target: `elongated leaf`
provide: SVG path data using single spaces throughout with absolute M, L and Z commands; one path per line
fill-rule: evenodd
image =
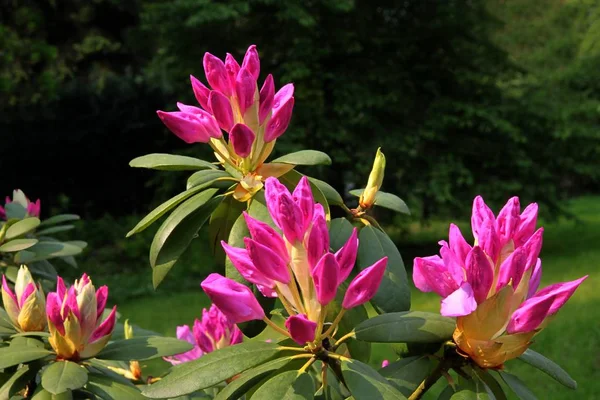
M 87 390 L 103 399 L 125 399 L 130 400 L 145 399 L 138 388 L 133 385 L 114 380 L 107 376 L 93 373 L 88 375 L 88 383 L 84 386 Z
M 224 263 L 225 258 L 225 254 L 220 242 L 222 240 L 227 241 L 233 226 L 236 221 L 246 207 L 246 203 L 237 201 L 233 196 L 227 196 L 211 215 L 209 227 L 209 236 L 211 249 L 217 260 Z
M 114 341 L 106 346 L 96 357 L 99 359 L 128 361 L 133 360 L 147 360 L 160 357 L 184 353 L 194 348 L 189 342 L 167 337 L 135 337 L 130 339 Z
M 209 189 L 193 196 L 177 208 L 162 224 L 155 235 L 150 248 L 150 263 L 153 269 L 153 284 L 155 288 L 160 284 L 168 272 L 188 246 L 201 227 L 223 199 L 221 195 L 213 199 L 216 189 Z
M 45 260 L 40 260 L 40 261 L 27 264 L 31 273 L 40 277 L 51 280 L 56 280 L 57 276 L 57 272 L 53 265 L 49 261 Z
M 315 390 L 314 382 L 310 375 L 305 372 L 301 373 L 297 371 L 289 371 L 276 375 L 268 380 L 261 386 L 256 391 L 252 396 L 252 400 L 269 400 L 273 399 L 290 400 L 302 400 L 313 399 Z
M 281 368 L 291 361 L 291 357 L 284 357 L 266 363 L 252 369 L 246 371 L 240 375 L 216 395 L 215 400 L 237 400 L 263 378 L 272 372 Z
M 12 346 L 8 347 L 0 348 L 0 369 L 6 368 L 23 363 L 30 362 L 47 356 L 53 353 L 43 348 L 28 346 Z
M 6 219 L 9 220 L 14 218 L 18 219 L 22 219 L 26 217 L 27 213 L 27 212 L 26 208 L 22 205 L 15 201 L 12 202 L 7 204 L 5 204 L 5 207 Z
M 186 156 L 158 153 L 154 153 L 138 157 L 130 161 L 129 166 L 136 168 L 145 168 L 159 170 L 172 170 L 170 171 L 185 170 L 217 169 L 216 166 L 206 161 Z
M 450 400 L 492 400 L 493 398 L 488 392 L 485 384 L 480 380 L 475 378 L 468 380 L 461 380 L 459 385 L 456 389 L 456 392 L 451 395 Z
M 304 175 L 295 170 L 292 170 L 287 173 L 280 177 L 279 176 L 279 181 L 287 187 L 290 191 L 294 190 L 300 180 Z M 309 179 L 314 200 L 322 205 L 323 205 L 325 212 L 327 221 L 330 219 L 330 212 L 329 205 L 327 199 L 317 185 Z
M 8 228 L 6 232 L 5 239 L 10 240 L 26 234 L 30 232 L 40 225 L 40 219 L 33 217 L 29 217 L 31 218 L 26 218 L 15 223 Z
M 380 400 L 407 399 L 404 395 L 390 384 L 387 380 L 376 371 L 367 365 L 357 360 L 341 361 L 341 368 L 345 383 L 355 400 L 369 400 L 376 399 Z
M 39 369 L 39 365 L 24 365 L 17 370 L 5 381 L 0 386 L 0 399 L 10 399 L 14 395 L 21 390 L 33 379 L 34 379 L 36 374 Z
M 554 379 L 558 382 L 571 389 L 577 389 L 577 382 L 571 378 L 567 372 L 557 364 L 544 356 L 528 348 L 519 358 L 519 359 L 544 372 Z
M 330 247 L 335 251 L 339 250 L 346 242 L 352 233 L 353 227 L 351 223 L 345 218 L 336 218 L 331 220 L 329 228 L 330 242 Z
M 326 182 L 315 178 L 309 177 L 310 182 L 317 186 L 321 191 L 324 195 L 327 201 L 331 205 L 335 205 L 340 206 L 345 205 L 342 196 L 330 185 Z
M 74 244 L 68 242 L 48 241 L 40 241 L 34 245 L 28 248 L 26 252 L 21 252 L 15 257 L 15 261 L 19 263 L 29 263 L 46 259 L 76 255 L 82 252 L 82 248 Z
M 408 311 L 378 315 L 363 322 L 354 328 L 356 339 L 370 342 L 389 343 L 438 343 L 451 339 L 456 326 L 455 321 L 450 318 L 444 317 L 438 314 L 416 311 Z
M 68 222 L 80 220 L 80 216 L 73 214 L 59 214 L 61 215 L 56 215 L 49 218 L 41 222 L 40 226 L 46 226 L 64 223 L 64 222 Z
M 220 178 L 231 178 L 231 175 L 227 172 L 223 170 L 203 170 L 194 173 L 188 178 L 187 183 L 186 189 L 190 190 L 189 189 L 200 186 L 203 187 L 209 187 L 216 180 Z M 233 184 L 233 180 L 229 184 Z
M 382 191 L 378 191 L 376 195 L 374 204 L 382 207 L 390 209 L 394 211 L 410 215 L 410 211 L 408 207 L 404 201 L 396 195 Z M 364 189 L 355 189 L 348 192 L 355 196 L 360 197 L 364 191 Z
M 507 400 L 507 397 L 502 387 L 495 377 L 491 375 L 490 371 L 474 367 L 473 368 L 478 378 L 487 386 L 488 390 L 492 393 L 495 400 Z
M 431 361 L 426 357 L 410 357 L 391 363 L 379 373 L 389 381 L 401 392 L 406 396 L 410 396 L 416 389 L 423 380 L 427 377 L 431 370 Z
M 39 241 L 36 239 L 15 239 L 0 245 L 0 252 L 15 252 L 30 248 L 35 245 Z
M 126 237 L 129 237 L 144 230 L 176 206 L 188 198 L 204 189 L 202 186 L 198 186 L 183 192 L 175 196 L 161 204 L 139 221 L 137 225 L 127 233 Z
M 71 391 L 66 391 L 60 394 L 53 394 L 46 390 L 42 386 L 38 386 L 31 400 L 73 400 L 73 395 Z
M 246 342 L 218 350 L 207 354 L 196 360 L 173 367 L 172 372 L 159 381 L 145 388 L 141 394 L 151 398 L 176 397 L 215 385 L 254 366 L 259 365 L 276 356 L 280 352 L 278 344 L 262 342 Z
M 271 161 L 273 163 L 283 163 L 297 165 L 330 165 L 331 161 L 330 157 L 325 153 L 319 151 L 311 150 L 302 150 L 297 152 L 287 154 L 276 159 Z
M 52 226 L 45 229 L 42 229 L 36 232 L 37 235 L 48 235 L 56 233 L 68 231 L 73 229 L 76 227 L 73 225 L 61 225 L 57 226 Z
M 506 372 L 502 371 L 498 371 L 499 375 L 509 388 L 522 400 L 537 400 L 536 396 L 535 396 L 521 379 L 516 376 Z
M 69 390 L 79 389 L 85 385 L 88 379 L 88 373 L 85 368 L 75 363 L 68 361 L 57 361 L 44 370 L 41 382 L 44 389 L 53 394 L 59 394 Z
M 406 272 L 402 258 L 396 246 L 386 234 L 373 226 L 365 226 L 360 230 L 359 237 L 359 245 L 357 265 L 361 270 L 367 268 L 377 261 L 386 256 L 388 257 L 386 271 L 380 286 L 375 296 L 371 301 L 378 311 L 387 313 L 392 312 L 405 311 L 410 309 L 410 291 L 407 280 Z

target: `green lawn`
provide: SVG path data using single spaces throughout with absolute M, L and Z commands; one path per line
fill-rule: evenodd
M 600 201 L 600 197 L 587 197 L 573 200 L 569 208 L 581 221 L 561 220 L 545 224 L 544 246 L 542 254 L 543 270 L 542 287 L 555 282 L 575 279 L 587 274 L 591 275 L 549 326 L 536 337 L 532 348 L 563 366 L 579 384 L 578 391 L 574 392 L 557 383 L 546 375 L 516 360 L 507 363 L 507 369 L 518 373 L 541 399 L 570 399 L 575 397 L 586 399 L 600 399 L 600 289 Z M 166 335 L 174 335 L 176 325 L 192 323 L 194 318 L 201 314 L 201 309 L 207 305 L 207 301 L 199 288 L 197 292 L 169 293 L 158 292 L 155 296 L 140 298 L 118 306 L 124 317 L 145 328 L 154 330 Z M 413 290 L 412 309 L 439 312 L 439 298 L 433 294 L 426 294 Z M 434 223 L 429 228 L 414 232 L 418 239 L 436 241 L 447 236 L 447 223 Z M 373 363 L 379 363 L 381 359 L 390 357 L 385 346 L 378 346 L 373 353 Z M 413 260 L 406 260 L 408 266 Z M 460 227 L 468 227 L 467 223 Z

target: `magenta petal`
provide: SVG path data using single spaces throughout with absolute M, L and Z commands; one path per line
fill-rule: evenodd
M 528 240 L 532 235 L 534 233 L 537 222 L 538 211 L 538 207 L 537 203 L 532 203 L 527 206 L 520 216 L 519 224 L 517 227 L 514 237 L 515 246 L 520 246 Z
M 228 76 L 224 63 L 220 59 L 209 53 L 205 53 L 203 60 L 203 64 L 207 80 L 209 84 L 212 88 L 220 91 L 227 96 L 231 96 L 232 93 Z
M 285 132 L 288 127 L 292 114 L 294 103 L 294 98 L 292 97 L 278 109 L 274 111 L 272 117 L 267 124 L 265 131 L 264 138 L 265 142 L 270 142 L 278 138 Z
M 61 335 L 65 334 L 63 322 L 63 319 L 61 315 L 62 299 L 60 299 L 58 294 L 54 292 L 50 292 L 47 297 L 46 306 L 46 313 L 48 318 L 50 322 L 54 325 Z
M 553 302 L 547 314 L 551 315 L 555 314 L 568 300 L 583 281 L 587 279 L 588 275 L 587 275 L 579 279 L 572 281 L 553 284 L 537 292 L 532 298 L 541 297 L 553 297 Z
M 209 98 L 209 103 L 213 113 L 214 117 L 218 123 L 219 127 L 227 132 L 229 132 L 234 122 L 233 113 L 231 105 L 228 98 L 219 91 L 211 91 Z
M 172 356 L 168 357 L 163 357 L 164 360 L 172 364 L 172 365 L 176 365 L 196 359 L 202 356 L 203 354 L 202 350 L 198 346 L 190 330 L 189 326 L 184 325 L 182 326 L 177 326 L 176 334 L 178 339 L 187 341 L 195 347 L 193 349 L 187 352 Z
M 446 270 L 450 275 L 456 284 L 457 288 L 464 280 L 465 272 L 464 268 L 465 262 L 461 261 L 457 255 L 452 251 L 451 251 L 447 242 L 442 240 L 438 243 L 441 245 L 440 254 L 443 260 Z
M 274 82 L 273 77 L 270 73 L 265 80 L 259 94 L 260 103 L 259 108 L 259 124 L 262 125 L 265 119 L 271 111 L 273 106 L 274 96 Z
M 201 124 L 198 118 L 193 114 L 182 112 L 169 112 L 157 111 L 158 116 L 167 128 L 186 143 L 194 143 L 198 142 L 207 143 L 210 139 L 210 137 Z
M 99 339 L 111 334 L 114 328 L 116 320 L 116 306 L 114 306 L 111 311 L 109 315 L 95 330 L 90 337 L 89 342 L 92 343 Z
M 485 220 L 490 220 L 494 221 L 495 219 L 494 215 L 490 208 L 486 204 L 481 196 L 477 196 L 474 200 L 473 205 L 471 221 L 473 236 L 478 239 L 478 234 L 480 226 Z
M 291 197 L 291 195 L 286 187 L 277 180 L 277 178 L 270 177 L 265 180 L 265 198 L 267 205 L 268 211 L 276 226 L 282 231 L 282 225 L 280 221 L 279 200 L 281 196 L 287 196 Z
M 30 295 L 35 292 L 36 287 L 34 283 L 32 282 L 31 282 L 27 284 L 21 295 L 20 299 L 18 299 L 18 307 L 21 308 Z
M 273 298 L 277 298 L 278 296 L 277 292 L 274 289 L 274 285 L 271 287 L 265 286 L 258 284 L 256 284 L 256 286 L 259 291 L 264 297 Z
M 106 306 L 108 294 L 108 287 L 104 285 L 104 286 L 100 287 L 96 292 L 97 308 L 97 319 L 98 321 L 101 317 L 103 313 Z
M 360 272 L 351 282 L 347 290 L 342 303 L 343 309 L 350 309 L 352 308 L 370 301 L 377 292 L 384 276 L 387 264 L 388 258 L 384 257 L 376 262 L 371 266 Z
M 225 68 L 227 72 L 232 93 L 235 91 L 235 81 L 240 69 L 240 65 L 231 54 L 227 53 L 225 61 Z
M 418 257 L 414 259 L 413 276 L 413 280 L 417 288 L 424 292 L 429 292 L 433 291 L 443 297 L 446 297 L 456 290 L 459 286 L 447 269 L 442 259 L 438 256 L 431 256 L 427 257 Z
M 290 316 L 285 322 L 285 326 L 294 341 L 300 345 L 304 345 L 309 342 L 312 342 L 315 338 L 315 331 L 317 326 L 316 322 L 308 320 L 305 314 L 299 314 L 298 315 Z
M 478 240 L 478 244 L 495 263 L 500 255 L 501 245 L 500 240 L 498 235 L 495 229 L 495 225 L 494 220 L 487 219 L 480 224 L 477 238 Z
M 63 316 L 66 318 L 70 310 L 80 323 L 82 322 L 81 318 L 81 314 L 77 302 L 77 294 L 74 286 L 71 286 L 67 292 L 65 303 L 64 312 Z
M 455 317 L 467 315 L 474 311 L 477 307 L 477 305 L 471 285 L 467 282 L 465 282 L 455 291 L 441 301 L 441 315 L 449 317 Z
M 538 258 L 542 247 L 544 228 L 539 228 L 527 241 L 523 246 L 527 256 L 527 268 L 532 267 L 536 264 Z
M 331 253 L 326 253 L 318 262 L 311 274 L 314 283 L 317 299 L 321 305 L 325 306 L 331 302 L 336 296 L 338 284 L 339 266 L 333 254 Z
M 519 198 L 515 196 L 508 200 L 505 206 L 500 211 L 496 220 L 496 231 L 499 237 L 501 249 L 509 240 L 511 240 L 518 226 L 520 218 L 520 205 Z
M 290 274 L 287 265 L 284 260 L 268 247 L 261 244 L 252 239 L 245 237 L 244 242 L 249 256 L 257 270 L 269 278 L 282 283 L 287 284 L 290 282 Z
M 222 241 L 221 242 L 222 247 L 234 266 L 242 276 L 248 281 L 257 285 L 260 285 L 271 289 L 275 286 L 275 282 L 271 279 L 266 277 L 263 273 L 258 270 L 250 258 L 246 249 L 229 246 L 226 242 Z
M 208 98 L 210 93 L 210 89 L 209 89 L 196 78 L 192 75 L 190 75 L 190 79 L 192 86 L 193 91 L 196 99 L 203 109 L 211 113 L 211 110 L 208 102 Z
M 294 91 L 294 85 L 290 83 L 283 86 L 274 96 L 273 108 L 273 112 L 277 111 L 293 97 Z
M 6 220 L 6 212 L 4 208 L 5 207 L 0 206 L 0 219 L 2 219 Z
M 356 261 L 358 250 L 359 241 L 358 238 L 358 231 L 354 227 L 352 233 L 342 248 L 338 250 L 335 254 L 337 260 L 340 267 L 339 284 L 345 281 L 352 271 L 354 267 Z
M 234 323 L 240 323 L 252 320 L 261 319 L 265 317 L 264 311 L 249 288 L 244 285 L 222 276 L 216 273 L 211 273 L 200 285 L 214 304 Z
M 309 264 L 312 272 L 317 263 L 325 253 L 329 251 L 329 234 L 326 221 L 322 216 L 317 216 L 313 221 L 312 226 L 305 245 Z
M 14 292 L 12 291 L 7 282 L 5 275 L 2 275 L 2 287 L 5 292 L 10 296 L 16 306 L 20 307 L 16 296 Z
M 230 142 L 235 152 L 239 157 L 244 158 L 248 157 L 251 152 L 253 143 L 255 139 L 255 134 L 249 127 L 241 123 L 239 123 L 234 125 L 230 132 L 229 139 L 230 137 Z
M 268 247 L 283 259 L 286 264 L 289 262 L 289 254 L 284 241 L 278 232 L 269 225 L 252 217 L 244 210 L 243 215 L 252 239 Z
M 452 223 L 449 229 L 449 247 L 462 263 L 464 263 L 466 259 L 467 255 L 471 250 L 471 246 L 467 243 L 462 234 L 458 226 Z
M 260 72 L 260 65 L 259 56 L 255 45 L 251 45 L 247 50 L 241 67 L 247 69 L 255 80 L 257 80 L 259 76 Z
M 250 108 L 254 104 L 255 96 L 257 89 L 257 84 L 256 80 L 248 69 L 242 67 L 237 76 L 236 81 L 236 85 L 235 90 L 238 101 L 240 112 L 242 116 L 245 114 L 246 110 Z
M 549 310 L 553 302 L 553 298 L 548 296 L 543 297 L 533 297 L 525 301 L 512 315 L 506 330 L 510 334 L 524 333 L 533 331 L 539 327 L 540 325 L 549 314 Z
M 315 201 L 314 200 L 310 183 L 307 177 L 303 176 L 300 180 L 293 192 L 292 197 L 294 201 L 301 211 L 303 217 L 302 228 L 302 234 L 306 231 L 312 221 Z
M 511 281 L 514 289 L 518 286 L 527 267 L 527 253 L 523 247 L 519 247 L 512 253 L 507 258 L 500 266 L 498 279 L 496 287 L 496 291 L 498 291 L 504 287 Z
M 489 260 L 483 251 L 479 246 L 475 246 L 467 256 L 466 261 L 466 268 L 467 280 L 473 293 L 475 299 L 478 304 L 486 300 L 488 294 L 494 279 L 494 270 Z
M 538 289 L 541 281 L 542 271 L 542 266 L 541 261 L 538 257 L 535 267 L 533 269 L 529 284 L 527 299 L 531 298 L 535 293 Z
M 66 284 L 65 286 L 64 281 L 59 275 L 57 278 L 57 287 L 56 292 L 61 302 L 62 302 L 65 297 L 66 293 Z

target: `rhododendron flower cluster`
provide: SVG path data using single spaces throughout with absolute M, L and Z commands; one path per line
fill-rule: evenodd
M 314 201 L 308 179 L 304 176 L 292 193 L 275 178 L 266 179 L 265 194 L 268 211 L 278 231 L 266 223 L 255 219 L 246 213 L 244 215 L 251 237 L 244 239 L 245 248 L 236 248 L 222 242 L 223 248 L 235 267 L 245 279 L 254 284 L 265 297 L 279 297 L 289 314 L 286 324 L 287 332 L 297 343 L 304 344 L 316 340 L 321 336 L 326 307 L 336 296 L 337 290 L 350 274 L 356 260 L 358 245 L 356 228 L 343 247 L 335 253 L 330 252 L 328 227 L 323 207 Z M 217 306 L 236 323 L 257 319 L 266 320 L 264 311 L 248 287 L 218 274 L 211 274 L 202 284 L 203 289 Z M 358 274 L 351 282 L 345 294 L 342 304 L 343 309 L 349 309 L 369 301 L 375 294 L 383 277 L 387 261 L 386 256 Z
M 425 292 L 434 291 L 441 296 L 441 315 L 457 317 L 457 325 L 454 335 L 454 339 L 460 350 L 483 368 L 501 367 L 505 361 L 519 356 L 527 349 L 533 336 L 546 326 L 550 319 L 561 308 L 587 276 L 574 281 L 554 284 L 538 291 L 543 267 L 539 256 L 542 245 L 543 228 L 536 229 L 538 210 L 537 203 L 530 204 L 521 212 L 518 197 L 511 198 L 496 217 L 480 196 L 474 199 L 471 223 L 475 243 L 472 247 L 466 242 L 457 225 L 451 224 L 449 234 L 449 242 L 441 241 L 440 256 L 415 258 L 413 276 L 415 286 Z
M 187 325 L 177 326 L 177 338 L 188 342 L 195 346 L 193 349 L 187 352 L 169 357 L 165 357 L 164 359 L 174 365 L 194 360 L 206 354 L 219 349 L 242 342 L 243 336 L 241 332 L 237 326 L 213 304 L 209 310 L 203 309 L 201 320 L 195 319 L 192 329 Z
M 252 45 L 248 48 L 241 66 L 230 53 L 226 55 L 225 62 L 210 53 L 205 54 L 203 62 L 205 75 L 210 88 L 206 86 L 193 76 L 190 76 L 193 91 L 200 107 L 177 103 L 179 111 L 171 112 L 158 111 L 158 115 L 166 126 L 175 134 L 187 143 L 203 142 L 211 145 L 219 161 L 241 172 L 243 177 L 235 193 L 236 198 L 245 201 L 263 186 L 262 180 L 269 176 L 279 176 L 293 167 L 266 165 L 262 165 L 273 149 L 276 139 L 284 133 L 290 121 L 294 104 L 294 86 L 290 84 L 285 85 L 276 92 L 273 76 L 269 73 L 259 91 L 258 81 L 260 70 L 260 63 L 256 46 Z M 228 134 L 228 142 L 223 138 L 223 131 Z
M 59 359 L 76 360 L 95 356 L 109 341 L 113 331 L 116 319 L 116 305 L 112 310 L 107 318 L 102 321 L 102 317 L 107 300 L 108 288 L 103 286 L 96 290 L 90 278 L 84 273 L 71 287 L 67 289 L 62 278 L 58 277 L 56 291 L 48 293 L 47 306 L 48 325 L 50 334 L 49 342 Z
M 17 275 L 14 293 L 10 288 L 4 275 L 2 277 L 2 298 L 4 308 L 10 320 L 15 327 L 22 332 L 39 331 L 44 331 L 46 326 L 45 296 L 41 286 L 35 284 L 29 271 L 26 266 L 21 266 Z
M 26 216 L 33 217 L 39 217 L 41 212 L 41 202 L 39 198 L 34 202 L 30 201 L 20 189 L 13 190 L 13 195 L 12 200 L 8 195 L 6 198 L 4 207 L 0 206 L 0 218 L 6 219 L 6 208 L 8 204 L 15 203 L 21 205 L 26 211 Z

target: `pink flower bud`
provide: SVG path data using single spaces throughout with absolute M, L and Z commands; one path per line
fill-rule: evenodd
M 474 200 L 473 204 L 471 222 L 474 237 L 478 239 L 478 234 L 480 226 L 485 220 L 489 220 L 494 221 L 495 219 L 494 215 L 490 208 L 486 204 L 481 196 L 477 196 Z
M 259 99 L 260 103 L 259 108 L 259 124 L 262 125 L 265 119 L 268 115 L 270 111 L 271 112 L 274 100 L 274 82 L 273 77 L 270 73 L 266 79 L 260 91 Z
M 359 273 L 351 282 L 347 290 L 342 303 L 342 307 L 345 309 L 349 309 L 365 303 L 371 300 L 376 293 L 383 278 L 386 269 L 388 257 L 384 257 Z
M 311 272 L 313 271 L 318 261 L 322 258 L 325 253 L 329 252 L 329 235 L 326 222 L 323 216 L 318 215 L 313 221 L 311 229 L 306 241 L 306 246 L 308 260 L 311 268 Z
M 495 228 L 500 240 L 500 248 L 501 248 L 512 239 L 519 223 L 520 217 L 520 203 L 518 197 L 512 197 L 501 210 L 498 215 Z
M 256 80 L 248 69 L 242 67 L 237 76 L 236 81 L 236 85 L 235 89 L 241 114 L 244 115 L 247 109 L 249 109 L 254 104 L 256 91 L 257 91 L 257 84 Z
M 532 274 L 529 282 L 529 286 L 527 295 L 527 299 L 531 298 L 535 293 L 538 289 L 541 281 L 542 269 L 541 261 L 538 257 L 536 264 L 533 268 Z
M 170 130 L 176 135 L 187 143 L 201 142 L 206 143 L 210 140 L 210 136 L 200 120 L 196 116 L 196 115 L 183 112 L 169 112 L 157 111 L 158 116 L 167 127 Z
M 258 79 L 260 71 L 260 63 L 258 53 L 255 45 L 251 45 L 247 50 L 242 65 L 242 69 L 247 69 L 251 74 L 255 81 Z
M 459 288 L 442 300 L 441 305 L 441 315 L 449 317 L 455 317 L 467 315 L 473 312 L 477 307 L 477 305 L 471 285 L 467 282 L 463 282 Z
M 234 323 L 240 323 L 252 320 L 259 320 L 265 317 L 264 311 L 249 288 L 228 278 L 226 278 L 217 273 L 211 273 L 200 285 L 213 303 Z
M 287 240 L 293 244 L 298 240 L 302 240 L 304 235 L 303 226 L 304 220 L 303 213 L 293 199 L 287 188 L 280 183 L 276 178 L 270 177 L 265 182 L 265 196 L 269 212 L 274 222 L 283 232 Z
M 209 53 L 205 53 L 203 60 L 203 64 L 207 80 L 209 84 L 212 88 L 221 92 L 229 97 L 232 93 L 228 76 L 224 63 L 220 59 Z
M 464 263 L 466 259 L 467 255 L 471 250 L 471 246 L 467 243 L 462 234 L 459 227 L 452 223 L 449 229 L 449 246 L 452 251 L 460 261 L 460 262 Z
M 172 364 L 172 365 L 176 365 L 194 360 L 200 358 L 204 353 L 197 344 L 193 334 L 188 325 L 181 326 L 177 326 L 176 331 L 176 335 L 177 339 L 187 341 L 195 347 L 187 352 L 167 357 L 163 357 L 164 360 Z
M 229 132 L 234 122 L 233 113 L 229 99 L 224 95 L 220 92 L 216 91 L 211 91 L 209 98 L 209 103 L 213 114 L 218 123 L 219 127 L 227 132 Z
M 452 293 L 459 288 L 461 282 L 457 282 L 447 268 L 443 260 L 438 256 L 431 256 L 427 257 L 418 257 L 414 259 L 413 276 L 413 280 L 417 288 L 424 292 L 429 292 L 433 291 L 443 297 L 447 297 Z
M 300 345 L 304 345 L 315 340 L 315 332 L 317 325 L 317 323 L 308 319 L 305 314 L 297 314 L 299 315 L 290 316 L 285 322 L 285 327 L 289 332 L 293 340 Z
M 240 70 L 240 66 L 233 56 L 231 54 L 227 53 L 225 61 L 225 66 L 229 80 L 230 86 L 233 94 L 235 88 L 235 84 L 236 78 Z
M 486 219 L 480 224 L 478 232 L 478 244 L 492 260 L 493 262 L 497 261 L 500 254 L 501 246 L 500 239 L 495 229 L 495 221 L 492 219 Z
M 290 83 L 285 85 L 274 95 L 273 108 L 273 112 L 275 112 L 281 108 L 292 98 L 294 94 L 294 85 Z
M 270 142 L 276 139 L 284 133 L 288 126 L 291 119 L 294 102 L 294 98 L 292 97 L 278 109 L 273 113 L 272 117 L 267 124 L 264 137 L 265 142 Z
M 299 208 L 302 213 L 303 219 L 301 222 L 302 237 L 310 225 L 313 217 L 314 204 L 314 200 L 310 184 L 307 177 L 303 176 L 298 183 L 292 194 L 292 198 Z
M 331 253 L 326 253 L 318 262 L 311 274 L 314 283 L 317 299 L 320 304 L 324 306 L 330 303 L 335 298 L 338 286 L 339 266 L 333 254 Z
M 35 217 L 39 217 L 41 212 L 41 203 L 40 199 L 38 199 L 34 202 L 30 202 L 28 203 L 26 211 L 28 216 Z
M 488 258 L 479 246 L 475 246 L 467 255 L 465 264 L 466 268 L 466 277 L 468 282 L 473 290 L 475 299 L 477 303 L 481 303 L 485 301 L 494 281 L 494 269 Z
M 335 254 L 337 260 L 340 267 L 339 284 L 346 280 L 351 273 L 355 263 L 357 256 L 359 240 L 358 239 L 358 233 L 356 228 L 354 228 L 350 236 L 342 248 L 338 250 Z
M 230 132 L 229 138 L 235 152 L 239 157 L 244 158 L 248 157 L 251 153 L 252 145 L 255 139 L 255 134 L 249 127 L 244 124 L 239 123 L 234 125 Z
M 515 232 L 513 239 L 515 246 L 520 246 L 524 244 L 534 233 L 537 221 L 538 209 L 537 203 L 532 203 L 526 207 L 520 216 L 518 225 Z
M 245 211 L 243 213 L 247 226 L 252 238 L 259 243 L 269 248 L 277 254 L 286 264 L 290 262 L 289 254 L 284 241 L 278 232 L 269 225 L 252 217 Z
M 383 360 L 381 366 L 381 368 L 385 368 L 390 364 L 389 361 L 390 360 L 385 359 L 387 360 Z
M 250 258 L 257 269 L 267 277 L 276 281 L 286 284 L 290 283 L 290 275 L 287 265 L 282 258 L 269 248 L 259 243 L 252 239 L 244 238 L 244 242 Z
M 196 99 L 203 109 L 211 113 L 211 109 L 209 105 L 208 98 L 211 91 L 203 84 L 196 78 L 192 75 L 190 75 L 190 79 L 192 86 L 193 91 Z
M 260 271 L 257 268 L 253 263 L 246 249 L 229 246 L 225 241 L 221 241 L 221 244 L 226 254 L 229 258 L 234 266 L 246 280 L 254 284 L 273 289 L 275 286 L 275 282 L 271 279 L 267 277 Z
M 178 102 L 177 105 L 181 112 L 184 112 L 195 116 L 200 122 L 202 127 L 209 136 L 213 138 L 218 138 L 222 137 L 222 133 L 215 118 L 209 113 L 197 107 L 186 105 L 182 103 Z
M 497 292 L 511 282 L 513 288 L 519 287 L 518 286 L 524 273 L 527 268 L 527 253 L 523 247 L 517 247 L 504 261 L 500 266 L 496 289 Z

